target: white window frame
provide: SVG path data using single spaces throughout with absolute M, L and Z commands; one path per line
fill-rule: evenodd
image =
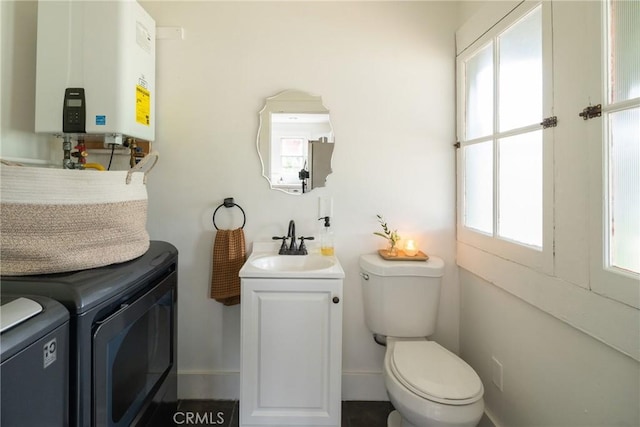
M 640 362 L 640 311 L 607 288 L 613 273 L 605 271 L 601 277 L 594 270 L 603 267 L 603 204 L 602 119 L 583 121 L 577 114 L 588 104 L 599 104 L 603 93 L 601 76 L 595 80 L 586 73 L 600 74 L 602 65 L 599 42 L 601 38 L 599 25 L 601 2 L 572 2 L 550 1 L 553 11 L 553 49 L 557 48 L 552 69 L 556 82 L 554 89 L 555 102 L 554 108 L 558 113 L 558 127 L 552 129 L 555 139 L 553 161 L 553 236 L 554 246 L 552 256 L 553 272 L 549 273 L 514 260 L 512 255 L 502 256 L 490 250 L 464 242 L 458 234 L 456 258 L 457 265 L 488 283 L 535 307 L 635 360 Z M 487 2 L 456 31 L 457 52 L 458 56 L 501 21 L 512 18 L 511 14 L 528 1 L 511 1 Z M 458 132 L 460 132 L 460 108 L 464 106 L 464 99 L 458 91 Z M 637 291 L 630 292 L 640 296 L 640 283 L 635 283 Z M 461 181 L 460 168 L 458 168 L 458 186 Z M 566 56 L 567 49 L 576 57 Z
M 541 5 L 542 9 L 543 59 L 543 117 L 553 116 L 552 97 L 552 50 L 551 27 L 551 7 L 549 2 L 525 1 L 520 4 L 488 31 L 459 53 L 457 59 L 457 134 L 461 145 L 457 155 L 458 173 L 457 181 L 458 207 L 457 235 L 459 241 L 507 259 L 549 274 L 553 272 L 553 127 L 543 130 L 543 211 L 542 215 L 543 223 L 542 249 L 532 247 L 506 239 L 497 235 L 497 180 L 494 176 L 494 208 L 493 235 L 488 235 L 480 231 L 469 228 L 464 225 L 465 197 L 464 147 L 476 143 L 494 139 L 494 175 L 496 174 L 497 139 L 513 135 L 512 131 L 494 134 L 489 138 L 478 138 L 470 141 L 465 140 L 466 111 L 466 88 L 465 61 L 535 8 Z M 541 125 L 534 125 L 518 129 L 520 131 L 543 129 Z M 494 66 L 496 66 L 497 56 L 494 54 Z M 513 7 L 508 2 L 504 7 Z M 493 103 L 497 102 L 496 96 Z
M 290 172 L 297 172 L 303 168 L 304 163 L 308 156 L 308 139 L 304 137 L 298 136 L 285 136 L 280 136 L 280 166 L 282 170 Z M 288 155 L 282 154 L 283 150 L 283 146 L 285 141 L 292 141 L 290 140 L 300 141 L 301 145 L 300 147 L 303 152 L 299 155 Z M 300 159 L 303 164 L 299 167 L 290 168 L 284 166 L 284 158 L 295 158 Z
M 640 308 L 640 275 L 614 267 L 609 265 L 609 228 L 608 203 L 609 199 L 608 188 L 608 150 L 609 142 L 607 132 L 608 114 L 632 107 L 640 107 L 640 98 L 609 104 L 608 51 L 608 20 L 607 1 L 602 1 L 601 5 L 600 26 L 597 33 L 601 34 L 600 41 L 600 55 L 602 66 L 599 76 L 593 76 L 600 81 L 600 92 L 599 96 L 602 101 L 602 117 L 592 119 L 586 124 L 589 128 L 588 140 L 590 153 L 590 193 L 596 195 L 591 198 L 590 213 L 593 219 L 591 223 L 591 245 L 595 249 L 590 259 L 590 289 L 599 294 L 635 308 Z

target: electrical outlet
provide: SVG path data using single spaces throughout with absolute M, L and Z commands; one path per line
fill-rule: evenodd
M 503 391 L 503 367 L 501 363 L 492 355 L 492 382 L 497 386 L 500 391 Z

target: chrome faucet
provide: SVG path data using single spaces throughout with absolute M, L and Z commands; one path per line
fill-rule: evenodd
M 293 254 L 297 251 L 296 235 L 295 230 L 295 224 L 294 220 L 290 220 L 288 229 L 288 233 L 287 238 L 290 238 L 291 240 L 289 248 L 289 252 Z

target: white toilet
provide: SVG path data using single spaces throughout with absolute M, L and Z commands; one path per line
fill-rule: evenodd
M 384 361 L 383 372 L 387 393 L 396 410 L 389 415 L 387 427 L 475 427 L 481 419 L 484 408 L 482 382 L 473 369 L 461 359 L 435 342 L 425 339 L 435 331 L 444 262 L 440 258 L 430 257 L 428 261 L 387 261 L 374 253 L 360 256 L 360 272 L 363 291 L 365 322 L 378 341 L 386 339 L 387 348 Z

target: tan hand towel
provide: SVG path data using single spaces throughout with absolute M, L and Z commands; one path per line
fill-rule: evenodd
M 242 227 L 234 230 L 217 230 L 213 245 L 212 271 L 210 297 L 226 305 L 234 305 L 240 303 L 240 282 L 239 271 L 246 260 L 245 239 Z

